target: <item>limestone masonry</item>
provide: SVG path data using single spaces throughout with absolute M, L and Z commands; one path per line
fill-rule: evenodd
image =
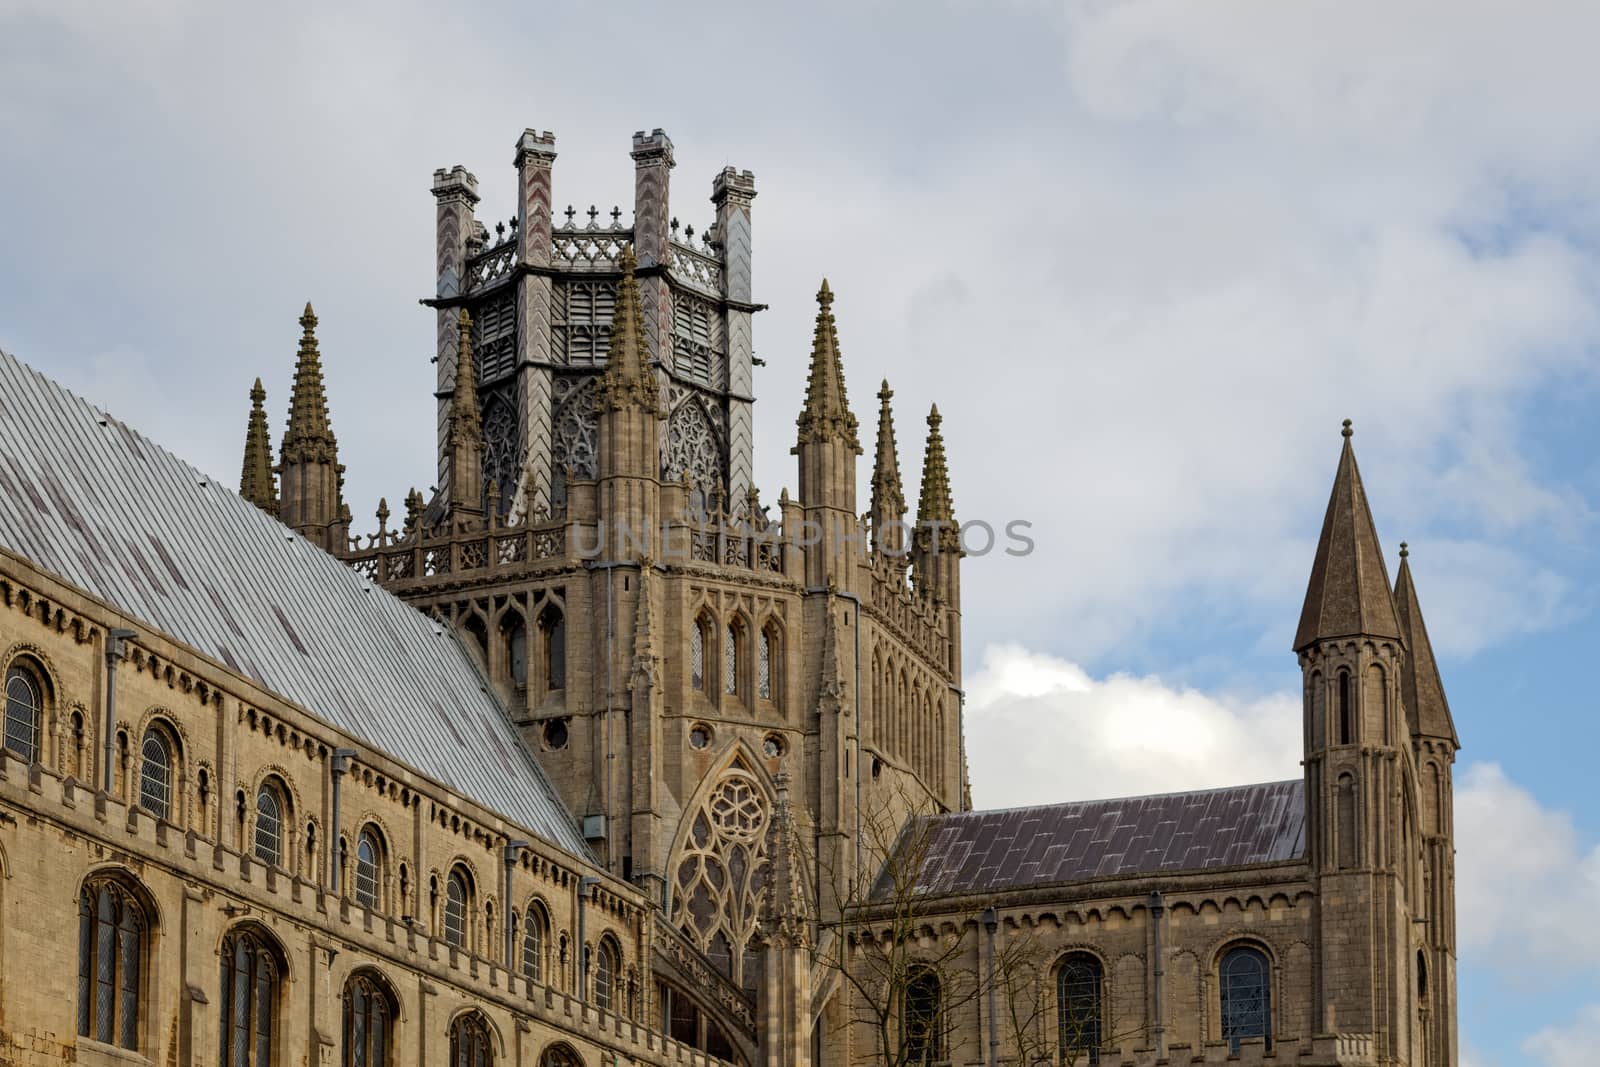
M 303 310 L 288 421 L 274 456 L 264 390 L 255 381 L 237 495 L 7 354 L 0 357 L 0 640 L 7 677 L 0 808 L 0 1063 L 237 1067 L 625 1067 L 1271 1063 L 1453 1067 L 1457 1063 L 1452 768 L 1458 744 L 1405 552 L 1391 584 L 1346 429 L 1294 648 L 1304 675 L 1304 778 L 1221 790 L 974 812 L 963 752 L 960 544 L 938 408 L 928 412 L 916 513 L 900 477 L 890 385 L 880 386 L 867 507 L 855 497 L 863 433 L 849 403 L 830 286 L 822 281 L 795 443 L 797 493 L 762 502 L 753 471 L 753 174 L 727 167 L 711 181 L 712 220 L 697 232 L 672 213 L 673 143 L 659 130 L 633 135 L 634 212 L 553 210 L 554 136 L 527 130 L 516 143 L 517 201 L 506 223 L 479 221 L 477 179 L 462 166 L 434 172 L 437 464 L 395 515 L 380 501 L 374 534 L 353 533 L 312 307 Z

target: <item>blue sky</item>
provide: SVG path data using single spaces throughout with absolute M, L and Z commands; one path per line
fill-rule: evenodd
M 710 219 L 709 178 L 726 163 L 754 170 L 758 356 L 758 483 L 767 499 L 794 485 L 791 442 L 818 279 L 831 278 L 854 408 L 870 423 L 878 378 L 894 384 L 903 467 L 915 484 L 926 405 L 940 402 L 960 517 L 1033 521 L 1037 553 L 968 561 L 964 597 L 973 788 L 980 805 L 1177 788 L 1298 774 L 1297 668 L 1288 649 L 1346 417 L 1356 420 L 1356 445 L 1391 568 L 1405 539 L 1465 750 L 1458 766 L 1462 1024 L 1470 1064 L 1578 1065 L 1600 1038 L 1600 936 L 1568 926 L 1600 901 L 1600 822 L 1584 773 L 1598 736 L 1588 671 L 1596 645 L 1597 372 L 1600 131 L 1591 49 L 1600 15 L 1591 5 L 1133 0 L 1058 4 L 646 5 L 229 5 L 0 0 L 0 343 L 222 477 L 236 472 L 251 380 L 261 375 L 280 431 L 301 306 L 314 301 L 356 523 L 430 479 L 432 323 L 415 301 L 432 290 L 432 169 L 462 162 L 479 175 L 487 220 L 511 214 L 512 146 L 524 126 L 556 131 L 556 202 L 629 204 L 631 131 L 662 126 L 676 141 L 673 210 L 698 228 Z M 1001 767 L 1016 730 L 1038 737 L 1033 764 Z

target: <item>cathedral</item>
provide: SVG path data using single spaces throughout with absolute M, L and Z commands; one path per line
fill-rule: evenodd
M 461 165 L 433 173 L 437 469 L 364 533 L 347 502 L 323 359 L 311 305 L 302 313 L 287 423 L 275 447 L 260 379 L 253 387 L 237 493 L 9 354 L 0 353 L 0 635 L 7 684 L 0 775 L 0 1064 L 112 1067 L 736 1067 L 1254 1064 L 1449 1067 L 1457 1064 L 1452 769 L 1458 744 L 1404 547 L 1391 584 L 1346 427 L 1294 646 L 1304 683 L 1304 775 L 1291 781 L 1001 811 L 973 810 L 962 726 L 961 543 L 937 407 L 928 412 L 916 511 L 901 477 L 891 389 L 880 386 L 867 501 L 856 499 L 863 432 L 850 405 L 830 286 L 822 281 L 794 441 L 796 492 L 762 500 L 753 468 L 753 174 L 728 166 L 710 182 L 711 220 L 697 233 L 672 211 L 673 144 L 661 130 L 633 135 L 634 211 L 555 210 L 553 135 L 527 129 L 515 144 L 516 202 L 504 223 L 481 220 L 476 177 Z

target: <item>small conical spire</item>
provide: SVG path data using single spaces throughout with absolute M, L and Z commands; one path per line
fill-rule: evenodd
M 835 320 L 831 308 L 834 296 L 825 278 L 817 295 L 818 307 L 805 407 L 797 420 L 799 444 L 839 439 L 861 454 L 857 421 L 848 406 Z
M 877 435 L 875 463 L 871 486 L 871 504 L 875 546 L 882 552 L 900 556 L 903 552 L 903 524 L 906 508 L 896 444 L 891 403 L 893 392 L 885 378 L 879 390 L 880 408 Z
M 616 410 L 628 405 L 635 405 L 648 412 L 660 414 L 660 388 L 645 351 L 639 289 L 635 274 L 637 263 L 632 245 L 624 249 L 621 261 L 623 274 L 618 293 L 615 315 L 612 322 L 607 366 L 598 383 L 596 403 L 598 407 Z
M 1412 733 L 1420 736 L 1447 739 L 1459 750 L 1460 745 L 1427 631 L 1410 568 L 1408 547 L 1402 541 L 1400 555 L 1401 560 L 1394 591 L 1394 599 L 1397 616 L 1407 653 L 1400 678 L 1402 699 Z
M 315 331 L 318 320 L 309 301 L 299 322 L 303 329 L 296 363 L 287 428 L 281 443 L 280 462 L 314 461 L 337 462 L 337 446 L 329 418 L 319 349 Z
M 1351 422 L 1345 419 L 1342 431 L 1344 442 L 1313 565 L 1294 646 L 1297 652 L 1325 638 L 1360 636 L 1400 638 L 1400 628 L 1380 546 L 1353 451 Z
M 250 392 L 252 406 L 248 421 L 240 485 L 240 495 L 267 513 L 276 515 L 278 506 L 273 470 L 268 422 L 264 407 L 266 395 L 261 380 L 257 377 Z
M 450 413 L 452 441 L 481 441 L 481 419 L 476 388 L 476 375 L 471 341 L 472 319 L 464 307 L 458 314 L 458 358 Z
M 790 778 L 787 772 L 780 772 L 775 777 L 777 800 L 773 817 L 768 829 L 767 849 L 771 864 L 762 907 L 762 932 L 770 940 L 784 942 L 793 947 L 811 946 L 809 901 L 805 890 L 806 874 L 800 838 L 794 821 L 788 787 Z
M 935 403 L 927 416 L 928 433 L 925 451 L 917 521 L 919 535 L 932 528 L 931 523 L 940 523 L 940 540 L 955 540 L 955 521 L 945 449 L 941 431 L 942 418 Z

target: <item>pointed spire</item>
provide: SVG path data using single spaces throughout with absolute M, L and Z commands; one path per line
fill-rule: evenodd
M 468 311 L 463 308 L 458 315 L 458 358 L 450 413 L 452 441 L 467 442 L 481 441 L 481 419 L 476 388 L 476 375 L 471 342 L 472 321 Z
M 278 506 L 273 469 L 268 421 L 264 408 L 266 393 L 258 377 L 249 393 L 252 405 L 248 421 L 239 494 L 268 514 L 277 514 Z
M 872 481 L 872 506 L 875 515 L 903 516 L 906 506 L 898 460 L 891 404 L 893 392 L 884 378 L 879 391 L 880 409 L 877 436 L 875 464 Z
M 1395 609 L 1407 652 L 1401 675 L 1401 693 L 1412 733 L 1421 736 L 1448 739 L 1458 750 L 1460 745 L 1426 628 L 1408 560 L 1408 546 L 1402 541 L 1400 554 L 1401 560 L 1394 592 Z
M 834 296 L 825 278 L 817 295 L 818 307 L 805 407 L 796 422 L 799 429 L 798 445 L 838 438 L 860 454 L 857 420 L 848 407 L 835 321 L 831 308 Z
M 762 910 L 762 932 L 770 940 L 783 942 L 793 947 L 811 947 L 810 910 L 806 888 L 807 877 L 800 838 L 794 820 L 788 787 L 790 778 L 787 772 L 781 772 L 774 777 L 777 795 L 773 819 L 769 825 L 767 846 L 770 868 Z
M 957 536 L 945 449 L 941 429 L 942 418 L 935 403 L 927 416 L 928 433 L 925 450 L 921 488 L 917 519 L 918 537 L 932 536 L 933 523 L 939 523 L 939 536 L 942 550 L 957 544 Z
M 297 356 L 287 429 L 281 443 L 280 462 L 314 461 L 337 462 L 337 446 L 329 418 L 319 349 L 315 331 L 318 320 L 309 301 L 299 321 L 303 331 Z
M 598 383 L 596 404 L 601 408 L 616 410 L 628 405 L 634 405 L 649 413 L 660 414 L 660 388 L 645 351 L 639 289 L 635 274 L 637 263 L 632 245 L 624 249 L 621 262 L 623 271 L 611 332 L 607 366 Z
M 1351 443 L 1351 422 L 1346 419 L 1343 426 L 1344 443 L 1318 544 L 1294 646 L 1297 652 L 1322 639 L 1360 635 L 1399 639 L 1401 633 L 1380 546 Z

